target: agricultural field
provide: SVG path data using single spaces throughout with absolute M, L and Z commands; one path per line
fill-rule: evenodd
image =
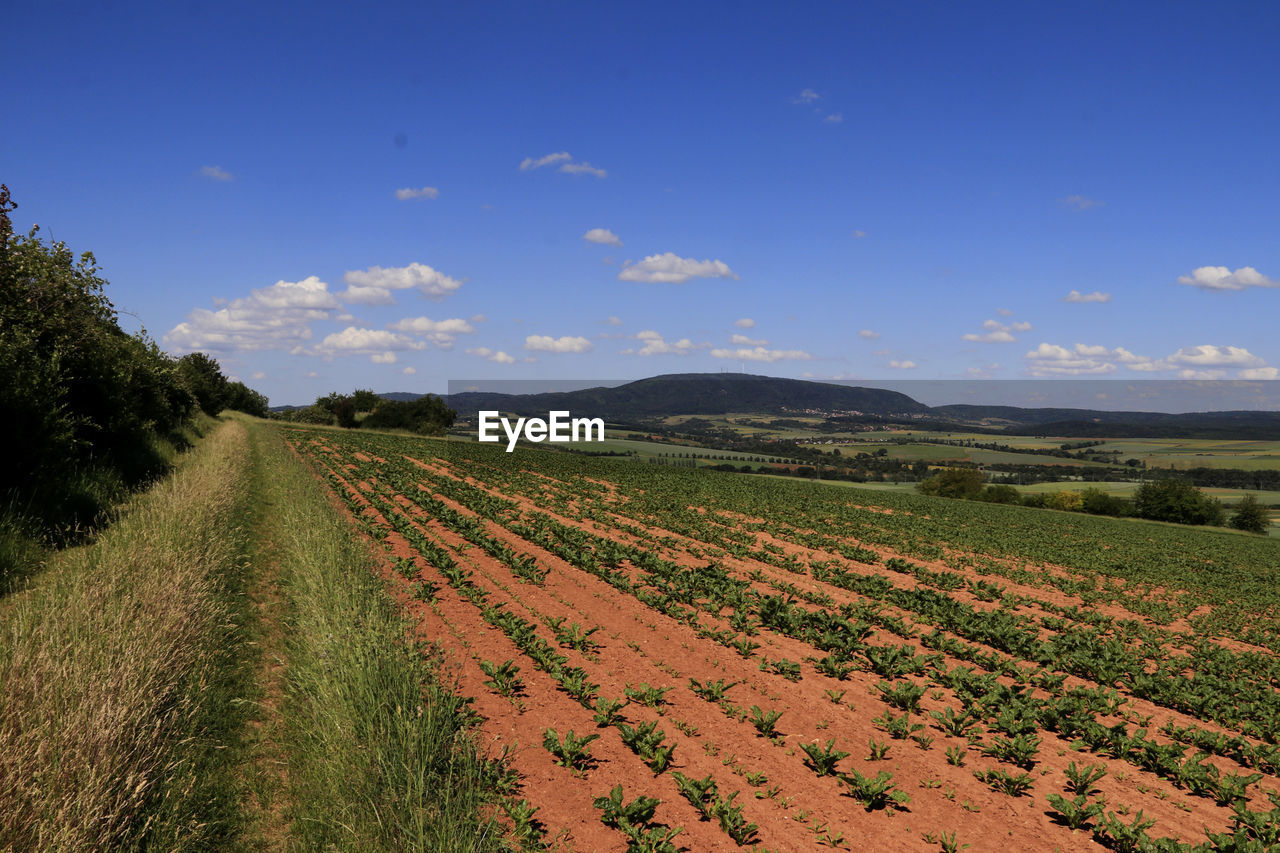
M 479 444 L 312 429 L 287 429 L 285 440 L 323 476 L 360 529 L 382 546 L 382 571 L 423 640 L 440 644 L 476 714 L 480 740 L 502 764 L 510 834 L 527 848 L 588 851 L 861 850 L 1253 850 L 1280 842 L 1280 610 L 1276 596 L 1280 544 L 1266 538 L 851 488 L 839 489 L 526 449 L 510 454 Z

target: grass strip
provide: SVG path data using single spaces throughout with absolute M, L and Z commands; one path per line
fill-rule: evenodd
M 268 540 L 273 544 L 287 602 L 286 677 L 283 720 L 292 842 L 301 848 L 360 851 L 486 851 L 503 849 L 504 830 L 497 820 L 499 766 L 482 758 L 468 723 L 472 716 L 467 703 L 443 674 L 439 651 L 416 640 L 376 572 L 370 545 L 358 537 L 322 484 L 286 446 L 273 424 L 251 424 L 261 459 Z
M 240 597 L 245 539 L 240 521 L 249 471 L 247 430 L 242 422 L 223 422 L 180 462 L 174 474 L 130 501 L 118 521 L 90 545 L 58 553 L 27 589 L 11 594 L 0 611 L 0 823 L 0 849 L 54 851 L 235 849 L 242 827 L 234 768 L 245 704 L 234 701 L 245 693 Z

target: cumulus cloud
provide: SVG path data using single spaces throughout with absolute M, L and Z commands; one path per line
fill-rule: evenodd
M 437 321 L 425 316 L 406 318 L 388 325 L 389 329 L 414 335 L 429 341 L 442 349 L 451 349 L 457 334 L 474 334 L 475 328 L 468 322 L 459 318 L 454 318 Z
M 1071 348 L 1042 342 L 1037 349 L 1027 352 L 1028 372 L 1036 376 L 1073 375 L 1095 375 L 1112 373 L 1120 366 L 1139 372 L 1177 372 L 1181 378 L 1224 378 L 1228 368 L 1238 368 L 1240 378 L 1259 378 L 1243 374 L 1261 371 L 1260 376 L 1273 369 L 1266 367 L 1265 361 L 1244 348 L 1231 346 L 1204 345 L 1185 347 L 1166 357 L 1154 358 L 1138 355 L 1122 347 L 1110 348 L 1098 345 L 1076 344 Z
M 667 342 L 660 333 L 654 330 L 644 330 L 633 336 L 638 340 L 643 342 L 643 346 L 638 349 L 626 349 L 621 354 L 628 355 L 648 356 L 669 354 L 674 355 L 686 355 L 695 350 L 707 348 L 708 344 L 695 344 L 690 338 L 685 338 L 672 342 Z
M 597 244 L 621 247 L 623 244 L 619 237 L 610 230 L 602 228 L 592 228 L 583 235 L 583 239 L 589 242 Z
M 1092 208 L 1104 206 L 1105 202 L 1092 199 L 1076 194 L 1058 200 L 1062 206 L 1078 211 L 1084 211 Z
M 347 355 L 370 354 L 375 363 L 393 363 L 395 359 L 392 350 L 421 350 L 427 347 L 427 342 L 415 340 L 408 336 L 390 331 L 348 326 L 340 332 L 328 335 L 322 341 L 318 349 L 319 354 L 332 355 Z
M 582 353 L 590 350 L 594 347 L 586 337 L 564 336 L 558 338 L 542 335 L 531 335 L 526 337 L 525 348 L 531 351 L 539 351 L 555 353 Z
M 616 316 L 611 315 L 604 321 L 606 325 L 615 326 L 619 326 L 623 324 L 620 318 Z
M 739 346 L 766 346 L 769 341 L 762 339 L 753 339 L 745 335 L 739 334 L 733 334 L 731 338 L 731 344 Z
M 601 178 L 607 177 L 607 171 L 593 166 L 586 162 L 575 162 L 569 152 L 561 151 L 538 158 L 526 158 L 521 163 L 519 168 L 523 171 L 528 171 L 559 163 L 558 171 L 569 174 L 589 174 Z
M 228 352 L 293 348 L 305 344 L 312 336 L 310 323 L 329 318 L 340 304 L 325 282 L 312 276 L 297 282 L 279 281 L 269 287 L 252 290 L 250 296 L 233 300 L 218 310 L 195 309 L 179 324 L 162 337 L 166 347 L 178 351 L 195 351 Z
M 1246 349 L 1232 346 L 1201 345 L 1182 348 L 1168 358 L 1169 362 L 1176 365 L 1211 366 L 1232 366 L 1244 368 L 1254 368 L 1261 367 L 1266 363 Z
M 751 348 L 726 349 L 722 348 L 712 349 L 710 355 L 718 359 L 725 359 L 753 361 L 770 363 L 785 360 L 809 360 L 813 358 L 809 353 L 799 350 L 789 350 L 767 349 L 762 346 Z
M 1029 331 L 1032 324 L 1022 321 L 1005 324 L 993 319 L 989 319 L 983 322 L 982 328 L 986 331 L 982 333 L 968 333 L 963 335 L 962 339 L 967 341 L 985 343 L 1010 343 L 1018 341 L 1012 332 Z
M 748 329 L 753 328 L 757 323 L 752 318 L 741 318 L 734 321 L 733 325 L 739 328 Z
M 1111 301 L 1111 294 L 1097 291 L 1085 294 L 1077 290 L 1071 290 L 1062 301 L 1069 303 L 1105 303 Z
M 655 283 L 683 283 L 692 278 L 726 278 L 737 279 L 738 277 L 726 264 L 719 260 L 705 260 L 699 261 L 689 258 L 681 258 L 670 252 L 664 254 L 648 256 L 641 261 L 625 268 L 618 275 L 618 280 Z
M 891 369 L 913 369 L 917 367 L 915 362 L 908 360 L 891 360 L 888 365 Z
M 401 372 L 405 375 L 411 376 L 417 373 L 416 368 L 410 366 L 406 366 Z
M 881 337 L 881 333 L 868 329 L 862 329 L 857 333 L 859 337 L 868 340 L 875 340 Z
M 802 104 L 809 104 L 820 98 L 820 95 L 815 91 L 809 88 L 806 88 L 797 96 L 792 99 L 793 103 Z
M 496 363 L 507 364 L 515 363 L 516 359 L 503 351 L 494 351 L 487 347 L 479 347 L 465 350 L 467 354 L 477 356 Z
M 1238 374 L 1238 378 L 1253 380 L 1273 380 L 1280 379 L 1280 369 L 1273 367 L 1262 367 L 1258 368 L 1251 368 L 1240 370 Z
M 1280 287 L 1280 281 L 1270 279 L 1252 267 L 1243 267 L 1232 271 L 1226 266 L 1204 266 L 1194 270 L 1190 275 L 1183 275 L 1178 278 L 1178 283 L 1185 285 L 1198 287 L 1205 290 L 1220 291 L 1237 291 L 1252 287 Z
M 372 267 L 363 271 L 349 271 L 343 276 L 348 288 L 338 295 L 346 302 L 371 305 L 394 304 L 392 291 L 416 289 L 426 298 L 438 301 L 461 287 L 463 282 L 446 275 L 427 265 L 414 262 L 405 267 L 393 268 Z
M 215 181 L 224 182 L 228 182 L 234 180 L 234 175 L 223 169 L 219 166 L 202 166 L 198 172 L 201 176 Z
M 437 188 L 428 186 L 418 188 L 403 188 L 395 190 L 395 196 L 398 200 L 405 201 L 410 200 L 433 199 L 438 198 L 439 192 Z

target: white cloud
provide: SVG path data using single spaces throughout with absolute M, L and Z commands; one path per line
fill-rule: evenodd
M 1237 291 L 1252 287 L 1280 287 L 1280 282 L 1268 278 L 1252 267 L 1237 268 L 1234 272 L 1224 266 L 1204 266 L 1194 270 L 1190 275 L 1186 275 L 1178 277 L 1178 283 L 1185 285 L 1198 287 L 1205 290 L 1224 291 Z
M 162 338 L 166 346 L 177 351 L 203 350 L 221 352 L 294 348 L 310 340 L 312 335 L 310 324 L 317 320 L 328 319 L 340 304 L 325 282 L 312 276 L 297 282 L 279 281 L 269 287 L 252 290 L 250 296 L 233 300 L 218 310 L 196 309 Z
M 851 234 L 852 239 L 864 239 L 868 234 L 864 231 L 855 229 Z
M 592 228 L 583 235 L 583 239 L 589 242 L 604 245 L 616 246 L 621 247 L 623 244 L 619 237 L 610 230 L 602 228 Z
M 261 371 L 255 371 L 251 376 L 252 379 L 257 380 L 262 380 L 268 378 L 268 373 Z
M 1012 310 L 1001 308 L 997 308 L 996 313 L 1000 316 L 1006 316 L 1004 317 L 1012 316 L 1014 312 Z
M 619 326 L 623 324 L 620 318 L 612 315 L 606 319 L 605 324 L 612 326 Z
M 681 258 L 670 252 L 649 256 L 637 263 L 626 267 L 618 275 L 618 280 L 656 283 L 660 282 L 673 283 L 682 283 L 692 278 L 739 278 L 726 264 L 719 260 L 707 260 L 699 261 L 689 258 Z
M 1202 367 L 1211 366 L 1232 366 L 1246 368 L 1264 367 L 1265 361 L 1251 353 L 1247 349 L 1231 346 L 1201 345 L 1182 348 L 1167 359 L 1172 364 Z
M 862 329 L 857 333 L 859 337 L 868 340 L 875 340 L 881 338 L 881 333 L 868 329 Z
M 753 328 L 756 324 L 755 320 L 750 318 L 741 318 L 734 321 L 733 325 L 739 328 L 748 329 Z
M 843 117 L 841 113 L 832 113 L 827 116 L 823 121 L 830 123 L 843 123 Z
M 412 318 L 406 318 L 390 324 L 388 328 L 427 339 L 442 349 L 451 349 L 457 334 L 474 334 L 475 328 L 467 321 L 457 318 L 436 321 L 424 316 Z
M 560 164 L 558 171 L 569 174 L 590 174 L 600 178 L 608 176 L 606 170 L 595 167 L 586 162 L 574 162 L 571 154 L 566 151 L 556 152 L 536 159 L 528 158 L 522 161 L 519 168 L 523 171 L 535 170 L 549 165 Z
M 496 352 L 486 347 L 479 347 L 465 350 L 467 354 L 483 358 L 497 363 L 506 364 L 510 364 L 516 362 L 515 358 L 500 350 Z
M 809 353 L 799 350 L 771 350 L 764 347 L 728 349 L 719 348 L 711 350 L 711 356 L 718 359 L 744 360 L 770 363 L 785 360 L 809 360 L 813 357 Z
M 1073 289 L 1068 294 L 1062 301 L 1069 303 L 1105 303 L 1111 301 L 1111 294 L 1097 291 L 1085 294 Z
M 322 340 L 318 352 L 328 355 L 367 354 L 375 356 L 375 363 L 391 363 L 395 358 L 387 359 L 392 350 L 421 350 L 427 347 L 426 343 L 395 332 L 349 326 L 340 332 L 328 335 Z
M 686 355 L 697 349 L 703 349 L 709 346 L 708 344 L 695 344 L 690 338 L 685 338 L 672 342 L 667 342 L 660 333 L 654 330 L 644 330 L 633 336 L 638 340 L 643 341 L 644 345 L 638 350 L 627 350 L 622 354 L 646 356 L 670 354 L 675 355 Z
M 731 344 L 739 346 L 766 346 L 769 341 L 762 339 L 753 339 L 747 336 L 740 334 L 733 334 L 731 338 Z
M 405 201 L 410 200 L 433 199 L 438 198 L 439 192 L 437 188 L 428 186 L 418 188 L 403 188 L 395 190 L 395 196 L 398 200 Z
M 526 171 L 539 168 L 561 162 L 571 161 L 572 157 L 568 152 L 560 152 L 549 154 L 537 159 L 527 158 L 520 164 L 520 170 Z
M 391 291 L 416 289 L 427 299 L 439 300 L 461 287 L 463 282 L 446 275 L 427 265 L 414 262 L 401 268 L 385 268 L 375 266 L 363 271 L 348 271 L 343 277 L 349 288 L 338 295 L 346 302 L 374 305 L 395 303 Z
M 917 367 L 915 362 L 908 360 L 898 361 L 900 360 L 890 360 L 888 367 L 895 369 L 913 369 Z
M 1240 370 L 1237 375 L 1239 379 L 1262 380 L 1273 380 L 1280 379 L 1280 369 L 1273 367 L 1260 367 Z
M 394 364 L 397 360 L 395 353 L 390 351 L 386 351 L 382 353 L 375 353 L 371 355 L 371 361 L 376 364 Z
M 412 366 L 406 366 L 401 372 L 405 375 L 411 376 L 417 373 L 416 369 Z
M 215 181 L 224 182 L 233 181 L 235 176 L 218 166 L 203 166 L 198 172 L 201 176 Z
M 1032 328 L 1031 324 L 1024 321 L 1018 321 L 1009 324 L 1005 324 L 993 319 L 989 319 L 983 322 L 982 328 L 987 331 L 981 334 L 975 333 L 969 333 L 962 335 L 962 339 L 967 341 L 985 343 L 1010 343 L 1018 341 L 1012 332 L 1028 331 Z
M 1266 367 L 1264 360 L 1241 347 L 1208 345 L 1185 347 L 1164 358 L 1152 358 L 1138 355 L 1122 347 L 1109 348 L 1101 345 L 1088 345 L 1077 343 L 1071 349 L 1042 342 L 1037 349 L 1027 352 L 1028 372 L 1035 376 L 1074 375 L 1095 375 L 1112 373 L 1121 365 L 1138 372 L 1177 372 L 1181 378 L 1201 379 L 1226 377 L 1226 368 L 1240 368 L 1239 378 L 1266 378 L 1273 369 Z
M 525 346 L 526 350 L 559 353 L 582 353 L 591 350 L 594 345 L 585 337 L 562 336 L 558 339 L 543 335 L 531 335 L 526 337 Z
M 1078 211 L 1084 211 L 1096 207 L 1104 206 L 1107 203 L 1085 197 L 1077 194 L 1069 196 L 1058 200 L 1062 206 Z
M 806 88 L 797 96 L 792 99 L 793 103 L 802 104 L 808 104 L 820 98 L 820 95 L 815 91 L 809 88 Z
M 594 167 L 589 163 L 583 162 L 581 163 L 566 163 L 560 167 L 558 171 L 570 174 L 589 174 L 599 178 L 603 178 L 607 177 L 607 170 L 600 168 Z

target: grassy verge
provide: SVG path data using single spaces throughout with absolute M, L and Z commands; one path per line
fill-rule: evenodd
M 442 677 L 436 654 L 409 639 L 408 627 L 373 570 L 373 554 L 330 500 L 326 489 L 285 446 L 273 424 L 252 424 L 261 461 L 265 504 L 263 538 L 276 558 L 287 622 L 281 735 L 288 766 L 284 812 L 291 820 L 288 846 L 298 849 L 468 851 L 502 850 L 502 829 L 493 818 L 497 768 L 481 758 L 469 728 L 467 704 Z
M 238 523 L 248 471 L 247 432 L 242 423 L 223 423 L 182 461 L 173 475 L 130 501 L 119 520 L 91 545 L 59 553 L 27 589 L 12 594 L 0 608 L 0 820 L 0 849 L 31 850 L 231 849 L 240 831 L 237 784 L 229 770 L 241 723 L 234 698 L 244 692 L 238 601 L 244 541 Z

